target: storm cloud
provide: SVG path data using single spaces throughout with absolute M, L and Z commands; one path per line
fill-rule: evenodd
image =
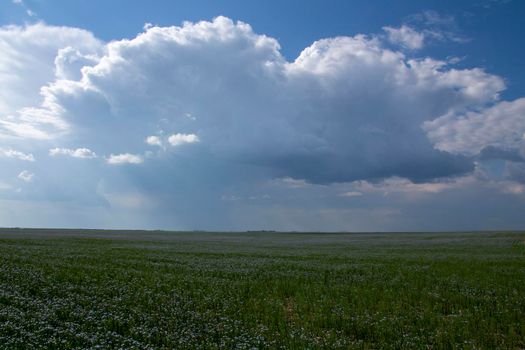
M 525 126 L 523 99 L 502 102 L 500 94 L 506 87 L 503 79 L 480 68 L 459 69 L 450 61 L 412 56 L 417 43 L 396 50 L 389 47 L 382 35 L 360 35 L 322 39 L 305 48 L 295 60 L 289 62 L 282 56 L 276 39 L 254 32 L 249 24 L 221 17 L 212 20 L 169 27 L 150 26 L 134 38 L 104 43 L 85 30 L 43 24 L 1 27 L 0 35 L 3 51 L 8 53 L 0 61 L 0 81 L 14 88 L 0 95 L 0 138 L 2 149 L 35 156 L 31 166 L 4 172 L 4 182 L 14 181 L 23 169 L 35 177 L 22 184 L 14 183 L 0 193 L 11 199 L 40 200 L 52 198 L 109 207 L 132 203 L 148 205 L 175 212 L 174 226 L 185 214 L 182 206 L 196 207 L 207 201 L 218 217 L 225 214 L 223 209 L 217 209 L 226 198 L 237 198 L 234 192 L 253 192 L 254 200 L 269 200 L 271 188 L 264 187 L 276 179 L 290 179 L 321 188 L 346 188 L 345 193 L 356 193 L 355 184 L 384 184 L 394 178 L 414 184 L 452 183 L 479 174 L 479 161 L 488 158 L 517 163 L 523 158 L 509 158 L 509 154 L 523 155 Z M 411 38 L 424 38 L 411 28 Z M 391 34 L 403 32 L 392 27 L 388 27 Z M 2 157 L 0 162 L 15 160 Z

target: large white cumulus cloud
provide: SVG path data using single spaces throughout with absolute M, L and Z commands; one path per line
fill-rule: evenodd
M 418 181 L 468 172 L 474 167 L 469 159 L 434 149 L 421 127 L 422 123 L 462 108 L 486 104 L 496 100 L 504 85 L 502 80 L 479 69 L 459 70 L 448 67 L 447 63 L 430 59 L 412 61 L 403 53 L 385 49 L 377 38 L 362 36 L 333 38 L 317 41 L 303 51 L 294 62 L 288 62 L 281 56 L 276 39 L 254 33 L 249 25 L 219 16 L 211 22 L 187 23 L 181 27 L 153 27 L 131 40 L 114 41 L 106 45 L 104 56 L 81 69 L 82 77 L 77 80 L 63 80 L 76 75 L 58 70 L 61 79 L 42 89 L 44 100 L 42 108 L 33 110 L 30 128 L 39 129 L 39 124 L 47 119 L 59 129 L 65 126 L 84 144 L 98 144 L 107 154 L 118 140 L 117 152 L 140 152 L 145 137 L 159 132 L 193 134 L 199 137 L 201 147 L 216 157 L 262 165 L 274 171 L 276 175 L 303 178 L 315 182 L 341 182 L 362 179 L 402 176 Z M 31 136 L 22 129 L 10 128 L 21 136 Z M 67 53 L 78 59 L 76 52 L 68 48 Z M 66 52 L 61 50 L 57 60 Z M 46 130 L 49 136 L 54 130 Z
M 21 111 L 20 118 L 17 122 L 11 122 L 9 117 L 15 115 L 17 110 L 38 105 L 40 99 L 39 92 L 41 87 L 55 80 L 55 73 L 59 73 L 66 66 L 60 64 L 57 59 L 61 50 L 67 51 L 72 50 L 81 55 L 90 55 L 94 57 L 102 51 L 103 44 L 87 31 L 75 28 L 50 26 L 39 23 L 23 27 L 17 26 L 8 26 L 0 27 L 0 79 L 3 87 L 0 91 L 0 115 L 3 121 L 1 126 L 10 131 L 19 131 L 23 135 L 27 136 L 44 135 L 36 130 L 31 134 L 31 123 L 27 124 L 26 120 L 34 119 L 34 110 L 30 108 Z M 6 132 L 0 129 L 0 135 L 6 137 Z M 24 123 L 27 127 L 24 134 L 23 129 Z
M 217 16 L 214 20 L 169 27 L 149 27 L 135 38 L 102 43 L 85 30 L 39 24 L 23 27 L 4 27 L 0 29 L 0 44 L 7 55 L 0 57 L 0 81 L 13 85 L 13 90 L 0 92 L 0 147 L 36 155 L 34 166 L 28 170 L 36 177 L 21 194 L 46 198 L 69 186 L 59 198 L 86 196 L 88 202 L 112 204 L 129 185 L 141 199 L 139 203 L 211 203 L 209 197 L 221 198 L 240 187 L 246 190 L 255 184 L 277 178 L 299 179 L 318 184 L 348 183 L 361 180 L 374 182 L 390 178 L 402 178 L 421 183 L 470 174 L 484 151 L 496 147 L 505 151 L 523 149 L 522 100 L 504 102 L 499 95 L 505 88 L 504 80 L 479 68 L 459 69 L 452 63 L 429 58 L 413 58 L 410 51 L 388 49 L 383 35 L 328 38 L 314 42 L 293 61 L 288 61 L 281 55 L 278 40 L 254 32 L 248 24 Z M 79 170 L 70 176 L 64 162 L 73 162 Z M 8 175 L 15 180 L 24 167 L 0 178 L 4 184 Z M 510 158 L 503 153 L 492 152 L 492 157 Z M 51 157 L 49 150 L 55 155 L 62 154 L 72 157 Z M 253 198 L 267 198 L 263 192 Z

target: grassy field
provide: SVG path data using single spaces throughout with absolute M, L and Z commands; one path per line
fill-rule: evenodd
M 194 349 L 309 348 L 313 349 L 360 348 L 525 348 L 525 232 L 478 233 L 312 234 L 288 233 L 199 233 L 35 230 L 2 229 L 0 233 L 0 349 Z

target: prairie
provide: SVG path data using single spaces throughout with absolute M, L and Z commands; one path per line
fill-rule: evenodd
M 525 232 L 389 233 L 358 233 L 190 232 L 15 229 L 1 229 L 0 234 L 0 349 L 244 349 L 451 348 L 525 348 Z

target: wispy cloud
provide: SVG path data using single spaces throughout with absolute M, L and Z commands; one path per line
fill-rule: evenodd
M 25 153 L 17 150 L 11 149 L 4 149 L 0 148 L 0 157 L 4 157 L 16 159 L 26 161 L 34 162 L 35 160 L 33 154 L 29 153 Z
M 34 178 L 34 174 L 29 172 L 30 171 L 25 170 L 21 172 L 20 172 L 17 177 L 21 180 L 27 182 L 32 182 Z
M 344 197 L 361 197 L 363 194 L 361 192 L 355 191 L 347 191 L 349 192 L 344 192 L 340 194 L 339 195 L 339 196 Z
M 79 158 L 88 159 L 97 158 L 97 157 L 96 153 L 91 150 L 87 148 L 67 149 L 69 148 L 54 148 L 49 150 L 49 155 L 54 156 L 62 155 L 71 157 L 75 158 Z
M 424 46 L 425 34 L 421 33 L 406 25 L 402 25 L 401 27 L 397 28 L 386 26 L 382 28 L 387 34 L 388 40 L 392 43 L 397 44 L 412 50 L 420 49 Z
M 418 29 L 422 33 L 423 33 L 428 40 L 432 40 L 445 42 L 448 41 L 460 43 L 468 42 L 470 39 L 463 33 L 454 16 L 450 15 L 443 15 L 435 11 L 425 11 L 409 16 L 406 21 L 406 24 Z

